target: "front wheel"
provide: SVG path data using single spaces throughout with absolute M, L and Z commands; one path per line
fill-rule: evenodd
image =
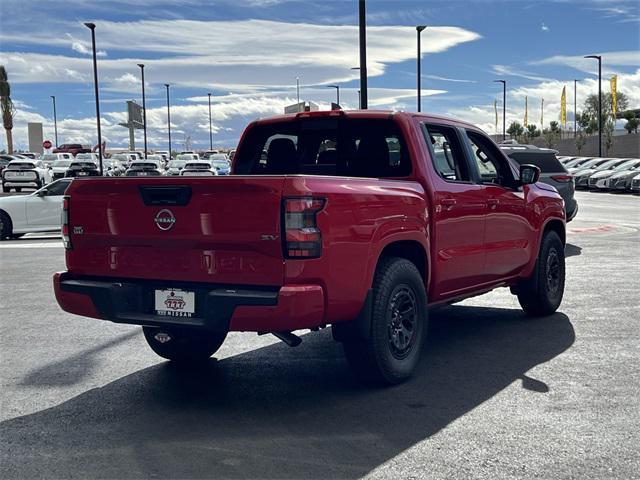
M 5 212 L 0 212 L 0 241 L 6 238 L 10 238 L 12 234 L 12 223 L 10 218 Z
M 544 235 L 541 243 L 539 255 L 532 276 L 517 287 L 517 295 L 520 305 L 527 314 L 533 316 L 545 316 L 553 314 L 559 307 L 563 297 L 565 282 L 565 262 L 564 245 L 556 232 L 550 231 Z
M 427 330 L 427 298 L 423 278 L 414 264 L 406 259 L 398 258 L 385 258 L 380 261 L 375 275 L 373 289 L 373 298 L 368 339 L 354 338 L 345 339 L 343 346 L 347 360 L 357 374 L 377 383 L 397 384 L 409 378 L 416 367 L 419 360 Z
M 144 326 L 143 330 L 145 338 L 148 344 L 155 353 L 164 358 L 174 361 L 184 363 L 195 363 L 205 361 L 219 349 L 226 337 L 226 332 L 222 333 L 175 328 L 150 327 Z

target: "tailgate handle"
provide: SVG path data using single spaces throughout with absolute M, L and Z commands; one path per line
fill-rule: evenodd
M 145 206 L 152 206 L 168 205 L 177 206 L 184 206 L 189 204 L 192 194 L 191 187 L 186 185 L 164 186 L 156 186 L 142 185 L 138 187 Z

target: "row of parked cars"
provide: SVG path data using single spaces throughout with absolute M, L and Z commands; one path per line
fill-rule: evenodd
M 60 178 L 100 176 L 99 158 L 97 154 L 84 152 L 74 156 L 70 153 L 52 153 L 33 158 L 22 155 L 0 155 L 0 175 L 2 179 L 2 190 L 6 193 L 12 190 L 19 192 L 23 189 L 39 189 Z M 226 154 L 212 153 L 203 159 L 197 152 L 182 152 L 174 159 L 169 159 L 169 152 L 157 152 L 144 158 L 140 152 L 121 152 L 102 159 L 103 176 L 141 176 L 180 175 L 205 176 L 228 175 L 230 171 L 230 160 Z
M 559 157 L 560 161 L 574 178 L 575 187 L 579 189 L 602 190 L 625 192 L 640 193 L 640 159 L 626 158 Z

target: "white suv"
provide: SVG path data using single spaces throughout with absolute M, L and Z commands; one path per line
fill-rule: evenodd
M 31 188 L 38 189 L 52 182 L 51 170 L 45 166 L 42 160 L 15 159 L 8 164 L 7 168 L 2 171 L 2 184 L 3 192 L 8 193 L 13 187 L 18 193 L 24 188 Z

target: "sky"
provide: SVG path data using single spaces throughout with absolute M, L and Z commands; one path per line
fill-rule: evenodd
M 235 147 L 244 128 L 251 120 L 282 113 L 284 106 L 296 103 L 296 76 L 299 80 L 301 100 L 312 101 L 327 110 L 337 91 L 328 85 L 340 85 L 341 106 L 346 109 L 358 108 L 359 66 L 358 1 L 218 0 L 0 0 L 0 64 L 6 67 L 17 112 L 14 122 L 14 148 L 27 149 L 27 122 L 43 122 L 44 138 L 54 140 L 52 94 L 56 97 L 59 144 L 73 142 L 95 145 L 97 140 L 90 32 L 82 22 L 96 23 L 102 133 L 109 149 L 128 146 L 128 130 L 117 123 L 126 122 L 126 100 L 142 101 L 139 63 L 144 63 L 149 148 L 167 149 L 166 83 L 170 84 L 172 142 L 174 149 L 209 147 L 208 93 L 212 94 L 213 147 Z M 540 103 L 544 99 L 544 123 L 559 119 L 561 90 L 566 85 L 569 123 L 573 121 L 573 81 L 577 80 L 578 112 L 586 95 L 597 92 L 597 62 L 582 57 L 594 53 L 603 56 L 603 91 L 609 91 L 609 77 L 618 74 L 618 90 L 629 96 L 631 107 L 640 108 L 640 2 L 621 0 L 494 0 L 401 1 L 367 0 L 369 108 L 416 111 L 416 25 L 428 25 L 422 36 L 422 67 L 423 111 L 469 121 L 492 133 L 496 133 L 494 100 L 498 101 L 501 131 L 502 86 L 493 80 L 507 80 L 507 123 L 524 120 L 524 103 L 527 96 L 529 123 L 540 123 Z M 5 132 L 0 132 L 0 149 L 6 149 Z M 142 131 L 136 133 L 137 147 L 142 146 Z

